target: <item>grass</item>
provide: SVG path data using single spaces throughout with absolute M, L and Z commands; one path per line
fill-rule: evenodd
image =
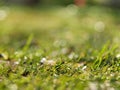
M 24 7 L 25 8 L 13 7 L 7 8 L 2 6 L 0 12 L 2 17 L 0 23 L 0 61 L 0 89 L 3 90 L 119 90 L 120 86 L 120 51 L 119 46 L 120 42 L 119 37 L 120 39 L 120 34 L 119 30 L 120 26 L 119 18 L 120 14 L 119 10 L 108 8 L 95 6 L 91 6 L 84 8 L 80 8 L 70 5 L 66 7 L 48 8 L 32 9 Z

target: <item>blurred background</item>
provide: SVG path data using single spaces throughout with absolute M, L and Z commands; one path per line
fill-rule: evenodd
M 120 0 L 0 0 L 0 83 L 0 90 L 50 90 L 72 90 L 72 88 L 83 90 L 83 89 L 88 90 L 120 90 L 120 28 Z
M 58 44 L 56 45 L 56 41 L 58 43 L 58 42 L 63 44 L 68 43 L 76 48 L 86 47 L 90 47 L 96 49 L 98 49 L 102 47 L 106 42 L 111 42 L 109 43 L 119 44 L 120 32 L 119 33 L 120 25 L 120 0 L 0 0 L 0 44 L 1 50 L 7 46 L 9 48 L 16 49 L 20 49 L 23 47 L 30 36 L 33 35 L 31 45 L 32 49 L 34 47 L 47 47 L 47 46 L 55 44 L 56 47 Z
M 3 4 L 6 5 L 4 4 L 9 5 L 7 4 L 11 5 L 9 4 L 16 5 L 26 5 L 30 6 L 43 5 L 41 6 L 46 5 L 50 6 L 55 5 L 65 5 L 74 4 L 78 5 L 89 4 L 99 4 L 103 5 L 101 4 L 106 5 L 110 5 L 116 7 L 120 7 L 120 1 L 118 0 L 0 0 L 2 6 Z

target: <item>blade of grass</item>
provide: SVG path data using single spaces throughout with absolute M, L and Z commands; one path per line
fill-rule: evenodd
M 92 67 L 93 70 L 97 68 L 101 65 L 102 61 L 102 57 L 104 53 L 108 50 L 109 44 L 110 43 L 106 43 L 103 47 L 99 54 L 98 54 L 97 58 L 93 64 Z
M 31 34 L 28 38 L 26 43 L 24 47 L 23 48 L 23 52 L 26 52 L 28 49 L 33 39 L 33 34 Z
M 97 68 L 99 68 L 103 61 L 106 61 L 107 62 L 106 60 L 111 60 L 109 59 L 109 55 L 113 55 L 114 52 L 115 52 L 115 50 L 119 47 L 117 45 L 115 45 L 110 48 L 109 48 L 110 43 L 108 43 L 103 46 L 102 50 L 100 51 L 100 53 L 98 54 L 97 58 L 93 64 L 92 66 L 92 70 L 98 69 Z M 105 60 L 104 60 L 105 59 Z

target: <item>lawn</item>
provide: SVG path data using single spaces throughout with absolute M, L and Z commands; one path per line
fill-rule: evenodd
M 17 7 L 1 7 L 0 12 L 0 90 L 119 90 L 120 88 L 120 30 L 119 32 L 120 26 L 120 12 L 119 10 L 106 7 L 96 6 L 88 6 L 84 8 L 79 8 L 73 5 L 70 5 L 66 7 L 55 7 L 47 8 L 43 7 L 39 8 Z

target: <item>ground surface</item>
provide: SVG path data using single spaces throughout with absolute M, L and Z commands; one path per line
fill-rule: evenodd
M 120 14 L 119 10 L 101 7 L 95 7 L 95 6 L 83 8 L 79 8 L 72 5 L 66 7 L 44 8 L 36 9 L 12 7 L 11 8 L 5 7 L 1 7 L 0 12 L 0 89 L 3 90 L 119 90 L 120 86 L 120 51 L 119 47 L 120 41 Z

